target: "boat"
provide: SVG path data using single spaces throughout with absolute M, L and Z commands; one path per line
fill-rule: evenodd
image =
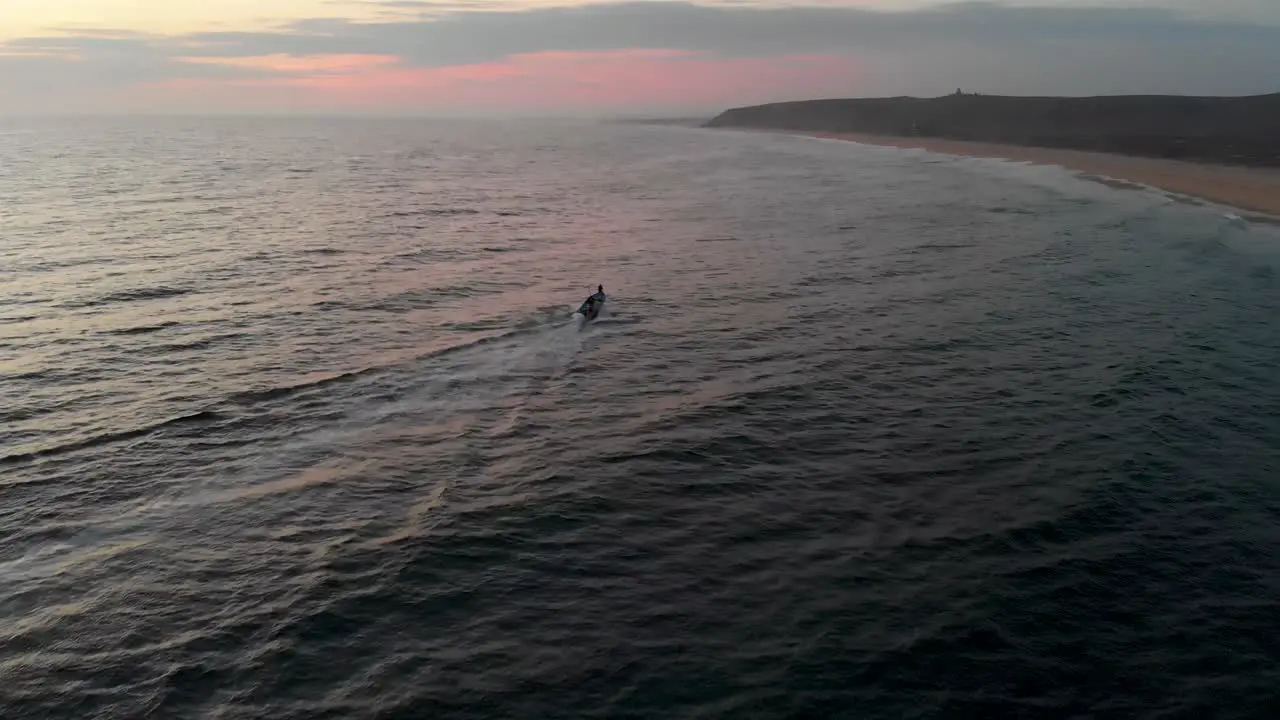
M 578 309 L 577 314 L 581 316 L 580 325 L 590 322 L 597 317 L 602 309 L 605 299 L 604 293 L 599 293 L 597 297 L 594 295 L 584 300 Z

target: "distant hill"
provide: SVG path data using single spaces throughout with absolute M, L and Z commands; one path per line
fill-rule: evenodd
M 706 123 L 706 127 L 771 129 L 810 132 L 840 132 L 929 137 L 1072 149 L 1280 168 L 1280 94 L 1242 97 L 1135 96 L 1067 97 L 1022 97 L 959 94 L 935 98 L 834 99 L 776 103 L 728 110 Z

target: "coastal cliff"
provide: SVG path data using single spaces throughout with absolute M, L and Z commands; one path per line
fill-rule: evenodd
M 1243 97 L 1135 96 L 1070 97 L 1010 97 L 959 93 L 937 98 L 833 99 L 775 103 L 728 110 L 704 124 L 708 127 L 779 130 L 812 133 L 852 133 L 989 142 L 1251 166 L 1280 167 L 1280 94 Z

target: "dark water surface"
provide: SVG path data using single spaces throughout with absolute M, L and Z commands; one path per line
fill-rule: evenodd
M 0 125 L 0 717 L 17 718 L 1266 718 L 1280 699 L 1280 233 L 1158 194 L 1113 189 L 1058 170 L 797 138 L 673 128 L 355 121 L 115 121 Z M 567 315 L 600 282 L 612 296 L 601 319 L 580 331 Z

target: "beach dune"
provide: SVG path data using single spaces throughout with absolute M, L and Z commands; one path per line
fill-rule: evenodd
M 866 144 L 921 149 L 944 154 L 1002 159 L 1059 166 L 1095 176 L 1100 181 L 1123 181 L 1115 185 L 1134 183 L 1227 206 L 1252 213 L 1261 213 L 1271 217 L 1258 219 L 1274 220 L 1280 217 L 1280 170 L 1129 156 L 1107 153 L 933 138 L 901 137 L 848 133 L 809 133 L 814 136 L 845 140 Z
M 1140 184 L 1254 213 L 1280 217 L 1280 94 L 1240 98 L 1199 98 L 1171 96 L 1125 96 L 1094 98 L 1022 98 L 960 94 L 932 99 L 903 98 L 803 101 L 730 109 L 705 124 L 709 127 L 775 131 L 975 157 L 998 158 L 1065 167 L 1114 184 Z

